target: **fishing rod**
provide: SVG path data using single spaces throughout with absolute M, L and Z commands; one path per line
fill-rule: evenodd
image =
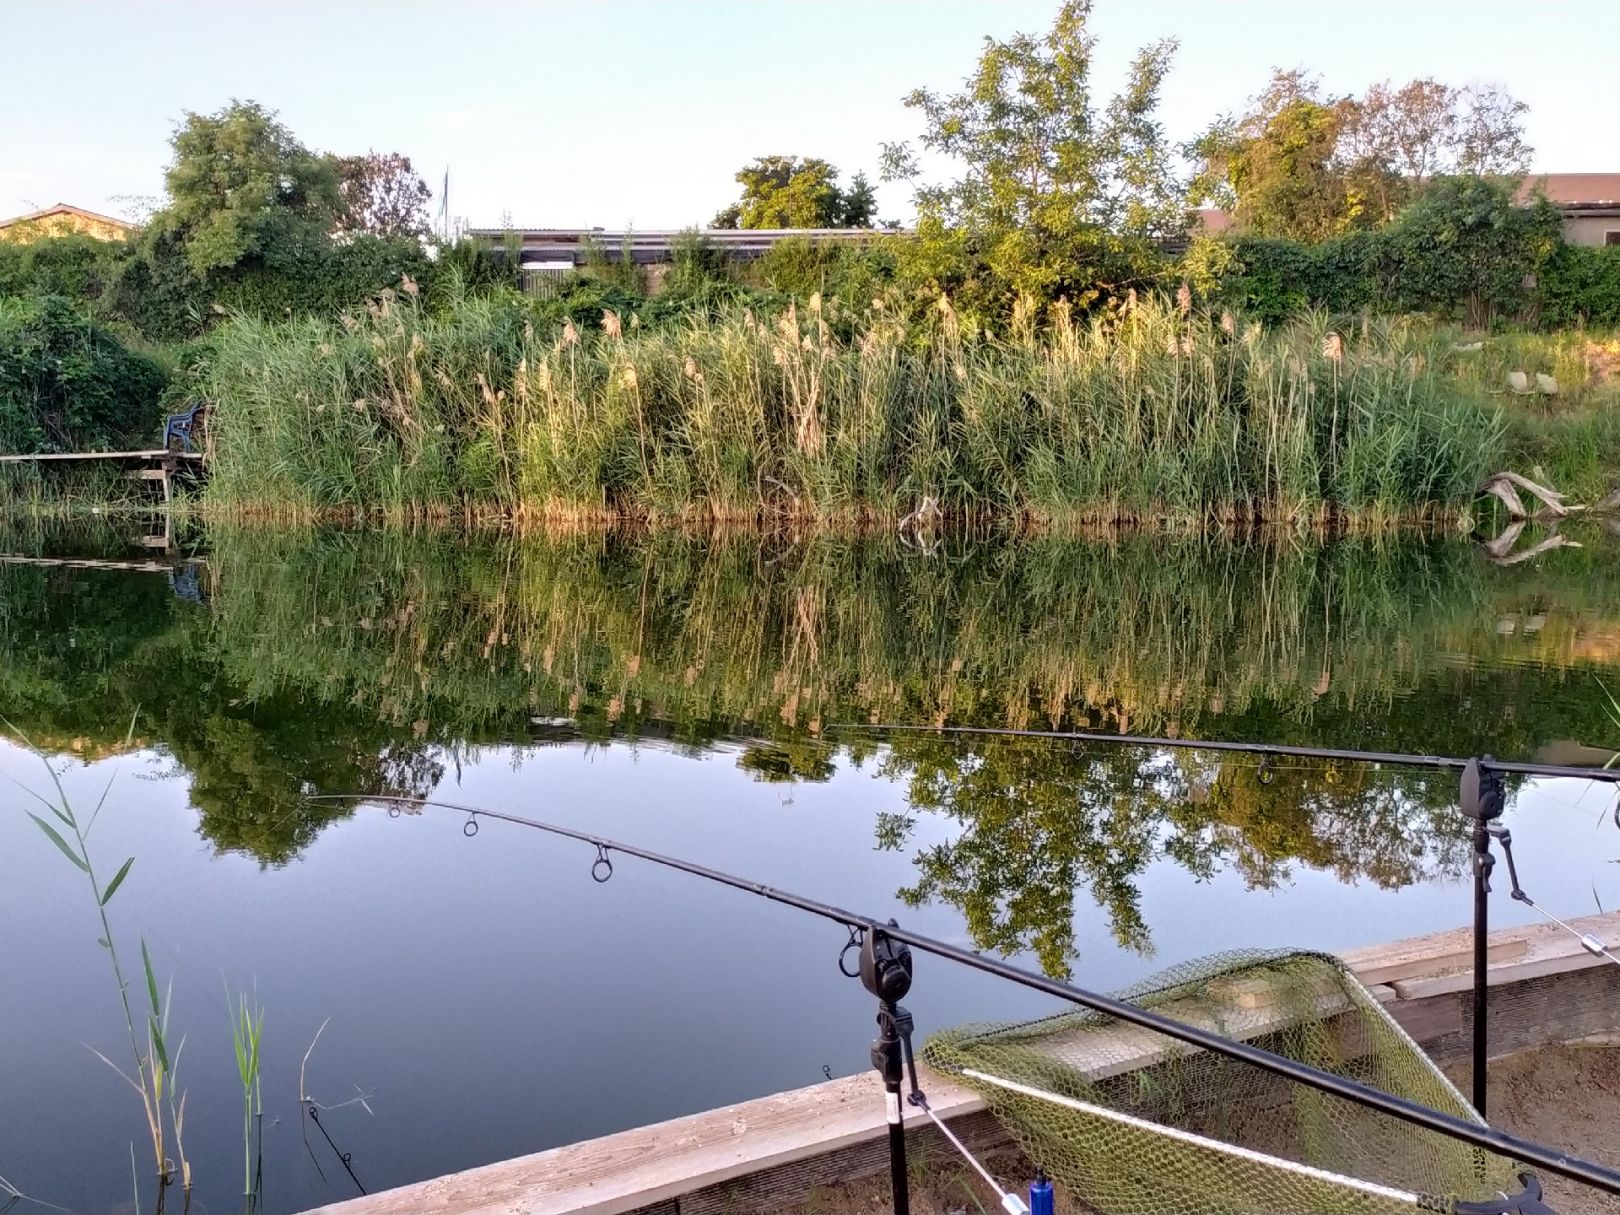
M 1086 731 L 1048 731 L 998 727 L 940 726 L 894 723 L 839 723 L 828 726 L 828 731 L 905 733 L 1026 738 L 1053 741 L 1091 742 L 1187 750 L 1203 750 L 1252 754 L 1261 756 L 1353 761 L 1384 765 L 1460 771 L 1475 762 L 1482 769 L 1498 773 L 1557 778 L 1588 779 L 1620 784 L 1620 766 L 1600 768 L 1501 760 L 1488 756 L 1469 758 L 1431 754 L 1368 751 L 1283 744 L 1159 737 Z
M 612 876 L 611 852 L 631 857 L 801 910 L 851 929 L 851 946 L 861 932 L 862 971 L 871 957 L 878 982 L 867 985 L 887 1012 L 909 987 L 910 959 L 895 948 L 901 945 L 976 970 L 1281 1077 L 1522 1164 L 1532 1165 L 1620 1196 L 1620 1171 L 1451 1115 L 1178 1020 L 1118 998 L 1052 979 L 870 916 L 705 865 L 589 832 L 519 815 L 435 798 L 387 795 L 337 794 L 308 796 L 309 801 L 377 803 L 392 809 L 406 806 L 433 807 L 468 814 L 463 834 L 475 836 L 480 818 L 503 822 L 591 845 L 598 851 L 591 877 L 602 883 Z M 903 968 L 906 973 L 892 1000 L 878 986 Z M 904 1182 L 903 1156 L 901 1167 L 895 1170 L 897 1187 Z M 891 1145 L 897 1119 L 891 1114 Z
M 1473 824 L 1471 833 L 1473 884 L 1472 1105 L 1484 1117 L 1488 1101 L 1487 1069 L 1489 1022 L 1488 935 L 1490 878 L 1495 862 L 1491 843 L 1500 842 L 1506 856 L 1510 837 L 1495 824 L 1505 809 L 1504 777 L 1509 774 L 1620 783 L 1620 765 L 1598 768 L 1498 760 L 1486 755 L 1476 758 L 1234 741 L 1175 738 L 1082 731 L 1047 731 L 997 727 L 937 726 L 896 723 L 840 723 L 830 730 L 885 732 L 892 734 L 930 733 L 972 737 L 1002 737 L 1079 742 L 1259 755 L 1257 779 L 1268 786 L 1276 779 L 1273 757 L 1347 761 L 1460 773 L 1459 809 Z M 1593 941 L 1541 908 L 1520 891 L 1515 878 L 1513 896 L 1577 938 L 1589 953 L 1618 960 L 1592 945 Z M 1620 803 L 1616 803 L 1615 820 L 1620 827 Z

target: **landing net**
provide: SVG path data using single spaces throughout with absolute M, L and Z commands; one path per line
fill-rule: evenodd
M 922 1055 L 930 1065 L 977 1089 L 1027 1154 L 1088 1208 L 1104 1215 L 1361 1215 L 1449 1209 L 1454 1201 L 1487 1201 L 1520 1188 L 1514 1162 L 1246 1064 L 1095 1012 L 1076 1011 L 1032 1022 L 970 1025 L 931 1036 Z M 1338 959 L 1320 953 L 1229 953 L 1181 965 L 1116 995 L 1125 1001 L 1470 1121 L 1482 1121 L 1455 1087 Z

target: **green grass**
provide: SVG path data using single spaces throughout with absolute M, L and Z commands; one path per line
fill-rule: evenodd
M 540 520 L 893 521 L 931 496 L 956 518 L 1011 518 L 1039 524 L 1390 521 L 1457 514 L 1503 449 L 1500 410 L 1457 388 L 1446 372 L 1450 346 L 1426 326 L 1384 322 L 1334 334 L 1316 317 L 1273 331 L 1153 304 L 1083 322 L 1060 315 L 1045 334 L 1007 341 L 965 338 L 944 303 L 927 331 L 907 330 L 874 314 L 853 341 L 839 341 L 818 304 L 762 318 L 746 313 L 656 328 L 613 317 L 601 332 L 538 331 L 515 301 L 467 298 L 430 313 L 410 296 L 395 296 L 339 323 L 230 320 L 216 332 L 210 382 L 216 455 L 206 505 L 215 510 L 307 517 L 344 513 L 397 519 L 498 515 Z

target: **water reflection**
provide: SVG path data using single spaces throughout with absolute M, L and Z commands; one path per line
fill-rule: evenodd
M 1131 537 L 1107 544 L 1055 540 L 961 543 L 928 559 L 883 542 L 593 537 L 560 540 L 216 531 L 180 595 L 164 577 L 55 567 L 0 566 L 0 702 L 15 730 L 46 750 L 96 758 L 129 746 L 159 746 L 187 776 L 205 839 L 273 866 L 295 858 L 343 808 L 308 801 L 308 793 L 426 794 L 489 745 L 634 740 L 699 752 L 736 736 L 735 766 L 761 782 L 826 782 L 841 765 L 870 763 L 905 790 L 907 807 L 878 817 L 876 846 L 914 852 L 915 880 L 900 893 L 912 905 L 939 901 L 960 909 L 975 946 L 1009 953 L 1031 948 L 1051 974 L 1072 964 L 1075 891 L 1090 890 L 1123 946 L 1149 947 L 1138 882 L 1147 866 L 1168 858 L 1198 878 L 1231 868 L 1253 887 L 1276 887 L 1299 865 L 1391 888 L 1456 871 L 1462 847 L 1450 777 L 1295 760 L 1267 784 L 1241 759 L 991 737 L 881 736 L 844 725 L 871 722 L 1070 727 L 1519 757 L 1614 737 L 1599 673 L 1620 654 L 1620 574 L 1600 549 L 1569 550 L 1536 567 L 1494 568 L 1466 545 L 1388 540 L 1330 544 Z M 924 816 L 951 823 L 944 842 L 911 843 Z

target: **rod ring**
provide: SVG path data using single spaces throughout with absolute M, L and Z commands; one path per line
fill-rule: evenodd
M 598 853 L 590 871 L 593 881 L 599 884 L 605 884 L 613 875 L 613 865 L 604 846 L 598 845 Z
M 464 825 L 463 830 L 463 834 L 468 838 L 474 837 L 478 834 L 479 826 L 476 815 L 471 815 Z

